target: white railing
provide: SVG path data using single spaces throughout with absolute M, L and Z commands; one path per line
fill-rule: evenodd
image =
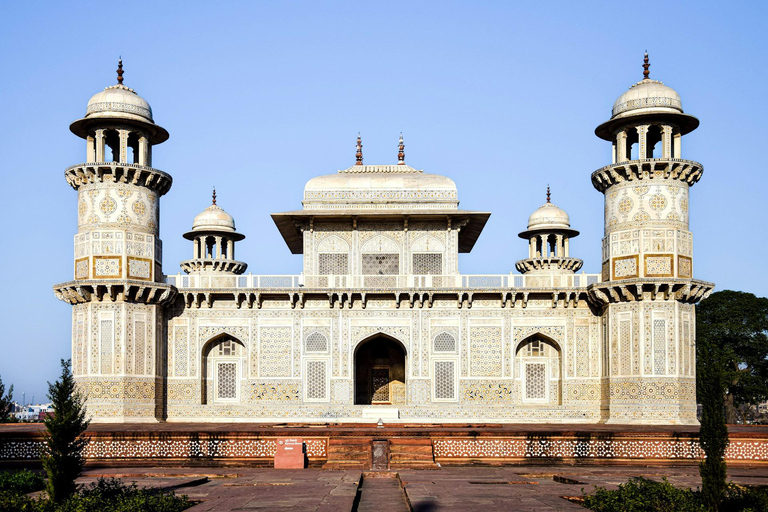
M 415 288 L 473 289 L 538 288 L 542 289 L 561 288 L 584 288 L 600 281 L 600 274 L 579 274 L 543 275 L 528 274 L 465 275 L 315 275 L 309 276 L 301 275 L 212 275 L 208 274 L 194 275 L 181 274 L 166 276 L 166 282 L 180 289 L 187 288 L 241 288 L 266 289 L 317 288 L 342 289 L 396 289 Z

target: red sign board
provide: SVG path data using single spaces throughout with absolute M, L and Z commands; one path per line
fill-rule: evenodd
M 279 438 L 277 442 L 275 454 L 274 465 L 276 469 L 304 469 L 304 444 L 302 438 Z

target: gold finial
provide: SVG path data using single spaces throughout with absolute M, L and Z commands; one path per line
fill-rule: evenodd
M 212 204 L 215 205 L 217 204 L 217 197 L 215 187 L 213 188 L 212 197 Z
M 646 49 L 644 56 L 644 60 L 643 69 L 644 67 L 643 75 L 643 79 L 649 79 L 649 66 L 650 68 L 649 60 L 649 56 L 647 51 Z
M 398 158 L 398 165 L 405 165 L 404 156 L 404 144 L 402 132 L 400 134 L 398 149 L 399 147 Z
M 363 165 L 363 162 L 362 145 L 360 133 L 358 133 L 356 149 L 356 164 L 354 165 Z
M 548 183 L 547 187 L 546 202 L 549 203 L 550 203 L 551 196 L 550 187 Z
M 124 75 L 122 60 L 120 55 L 118 63 L 117 76 L 117 80 L 119 85 L 122 85 L 123 81 L 123 73 Z

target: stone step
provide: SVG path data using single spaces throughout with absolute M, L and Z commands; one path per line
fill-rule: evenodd
M 394 407 L 371 406 L 373 407 L 367 407 L 362 409 L 362 419 L 377 422 L 382 419 L 382 422 L 395 421 L 399 420 L 399 409 Z
M 422 469 L 436 469 L 439 467 L 435 464 L 431 439 L 406 439 L 392 438 L 390 441 L 390 468 L 395 469 L 415 468 Z
M 369 469 L 372 461 L 372 447 L 370 438 L 335 438 L 328 441 L 327 462 L 323 467 L 326 469 Z

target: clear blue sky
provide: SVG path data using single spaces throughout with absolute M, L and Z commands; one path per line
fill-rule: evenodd
M 765 269 L 767 176 L 765 148 L 767 61 L 764 2 L 178 2 L 3 2 L 0 6 L 0 140 L 5 240 L 0 251 L 2 267 L 0 377 L 39 402 L 44 397 L 47 381 L 58 377 L 58 359 L 70 357 L 71 307 L 55 299 L 51 285 L 72 279 L 77 194 L 64 181 L 64 168 L 85 161 L 85 142 L 68 132 L 69 123 L 83 116 L 89 97 L 114 82 L 118 54 L 125 60 L 125 82 L 151 103 L 156 121 L 171 133 L 169 141 L 154 149 L 154 166 L 174 176 L 173 188 L 162 200 L 161 232 L 165 273 L 179 272 L 178 261 L 191 257 L 191 243 L 181 238 L 198 212 L 209 205 L 211 186 L 216 185 L 220 205 L 236 218 L 238 229 L 247 236 L 236 252 L 254 274 L 299 273 L 302 258 L 290 254 L 268 214 L 300 208 L 303 184 L 313 176 L 335 172 L 354 163 L 354 139 L 362 132 L 366 163 L 395 163 L 398 133 L 404 132 L 408 164 L 455 179 L 463 208 L 492 211 L 492 216 L 472 253 L 461 257 L 462 273 L 509 273 L 528 250 L 516 234 L 525 228 L 527 216 L 543 202 L 547 183 L 552 184 L 553 202 L 567 210 L 581 235 L 573 241 L 571 253 L 584 259 L 586 272 L 599 272 L 604 197 L 591 186 L 590 173 L 609 162 L 610 145 L 594 136 L 593 129 L 609 117 L 614 100 L 642 76 L 642 53 L 650 51 L 652 76 L 679 90 L 685 111 L 700 118 L 701 128 L 684 138 L 683 157 L 704 163 L 704 175 L 691 194 L 691 227 L 695 240 L 694 276 L 717 283 L 717 287 L 768 295 L 768 274 Z

